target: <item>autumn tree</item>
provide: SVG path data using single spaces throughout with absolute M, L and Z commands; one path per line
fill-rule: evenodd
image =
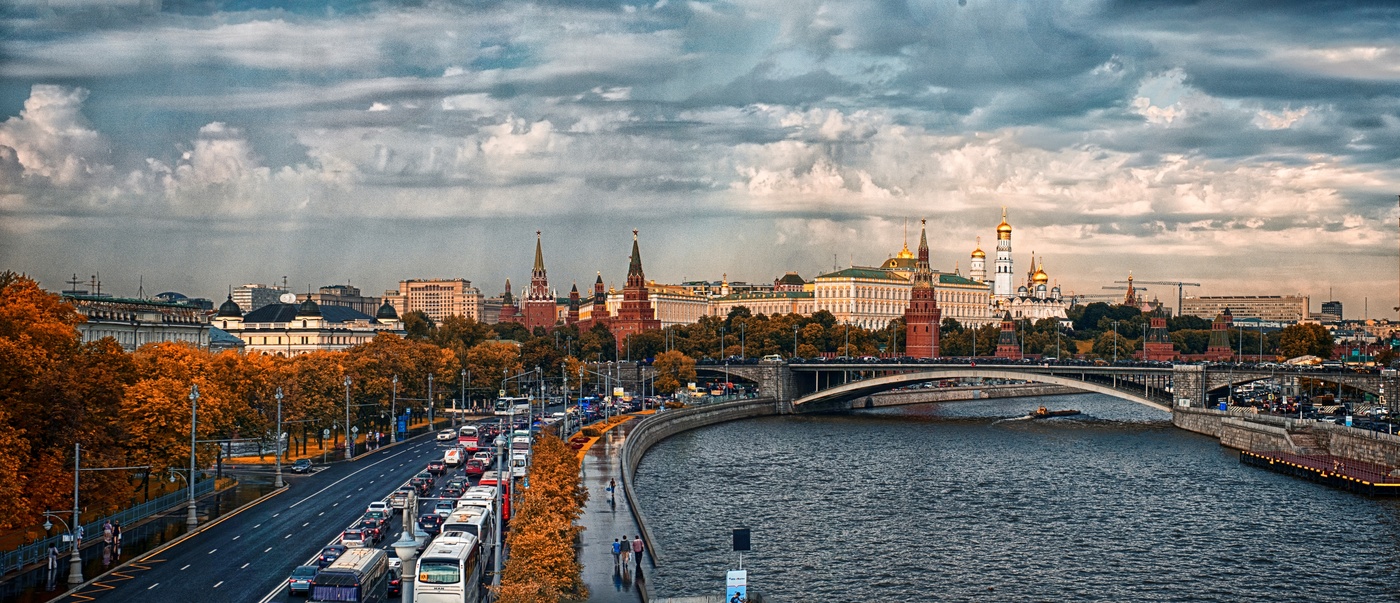
M 653 367 L 656 373 L 655 387 L 658 392 L 665 394 L 671 394 L 683 387 L 686 383 L 695 381 L 697 377 L 695 369 L 695 360 L 678 351 L 667 351 L 658 355 L 653 363 Z
M 544 434 L 535 442 L 529 487 L 522 490 L 513 512 L 511 529 L 507 540 L 511 555 L 504 569 L 498 599 L 528 602 L 546 601 L 555 602 L 564 597 L 580 600 L 586 599 L 589 593 L 581 578 L 581 567 L 573 545 L 582 529 L 574 524 L 587 497 L 587 491 L 580 482 L 578 458 L 563 441 L 552 435 Z
M 1332 358 L 1335 345 L 1331 332 L 1319 324 L 1296 324 L 1283 328 L 1279 335 L 1278 353 L 1286 358 L 1293 358 L 1306 355 L 1311 355 L 1323 358 Z
M 518 349 L 514 344 L 498 341 L 487 341 L 468 350 L 466 364 L 467 369 L 471 371 L 475 380 L 494 391 L 504 377 L 520 372 L 523 366 Z

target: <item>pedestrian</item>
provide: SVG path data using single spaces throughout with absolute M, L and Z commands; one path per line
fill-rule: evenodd
M 82 525 L 78 525 L 75 530 L 74 534 L 75 538 L 75 545 L 77 548 L 81 548 L 84 535 L 84 529 Z
M 639 567 L 642 561 L 644 546 L 641 536 L 639 534 L 632 542 L 632 549 L 636 565 Z
M 615 479 L 610 479 L 609 486 L 608 484 L 607 490 L 610 496 L 610 500 L 615 499 L 615 490 L 616 488 Z
M 56 570 L 58 565 L 58 549 L 54 543 L 51 543 L 48 551 L 48 570 Z
M 621 540 L 621 562 L 625 569 L 628 562 L 631 551 L 631 542 L 625 534 Z
M 122 537 L 122 530 L 119 522 L 114 522 L 114 544 L 117 549 L 120 549 Z
M 113 526 L 110 520 L 104 522 L 103 527 L 103 536 L 102 536 L 104 544 L 111 545 L 113 534 Z
M 619 563 L 621 551 L 621 545 L 618 539 L 615 539 L 612 545 L 612 554 L 614 558 L 614 566 L 617 567 Z

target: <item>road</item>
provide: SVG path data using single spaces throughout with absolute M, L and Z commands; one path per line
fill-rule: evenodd
M 328 465 L 309 475 L 287 475 L 288 491 L 232 517 L 140 563 L 134 563 L 63 599 L 67 601 L 139 602 L 158 601 L 194 601 L 203 603 L 259 601 L 279 587 L 285 595 L 285 582 L 292 569 L 318 553 L 364 512 L 369 502 L 382 499 L 417 473 L 431 460 L 442 458 L 443 446 L 428 433 L 399 446 L 382 449 L 354 461 Z M 402 529 L 402 521 L 395 521 L 390 532 L 395 538 Z

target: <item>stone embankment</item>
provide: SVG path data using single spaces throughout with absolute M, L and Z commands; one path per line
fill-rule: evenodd
M 884 392 L 853 402 L 853 408 L 872 408 L 926 403 L 1000 398 L 1063 395 L 1082 393 L 1082 390 L 1056 385 L 1031 383 L 1023 384 L 975 386 L 962 387 L 909 389 Z
M 1223 446 L 1249 452 L 1287 452 L 1297 454 L 1325 454 L 1345 459 L 1400 468 L 1400 436 L 1393 435 L 1308 419 L 1295 419 L 1276 416 L 1225 412 L 1211 409 L 1191 408 L 1176 408 L 1173 413 L 1173 423 L 1182 429 L 1218 438 Z

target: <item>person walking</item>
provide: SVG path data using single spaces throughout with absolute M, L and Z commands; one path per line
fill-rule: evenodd
M 638 535 L 632 542 L 632 550 L 636 566 L 639 568 L 642 561 L 644 545 L 641 535 Z
M 621 547 L 621 562 L 625 569 L 628 562 L 631 551 L 631 542 L 625 534 L 622 538 L 620 543 Z
M 114 528 L 113 541 L 115 548 L 119 550 L 121 546 L 122 534 L 122 530 L 121 526 L 119 522 L 114 522 Z
M 621 545 L 618 539 L 615 539 L 612 545 L 612 554 L 614 558 L 614 566 L 617 567 L 620 563 Z
M 59 551 L 55 544 L 51 543 L 48 550 L 48 570 L 56 570 L 58 566 L 58 557 Z
M 80 549 L 82 547 L 82 543 L 84 535 L 84 528 L 82 525 L 78 525 L 74 531 L 75 541 L 75 546 Z

